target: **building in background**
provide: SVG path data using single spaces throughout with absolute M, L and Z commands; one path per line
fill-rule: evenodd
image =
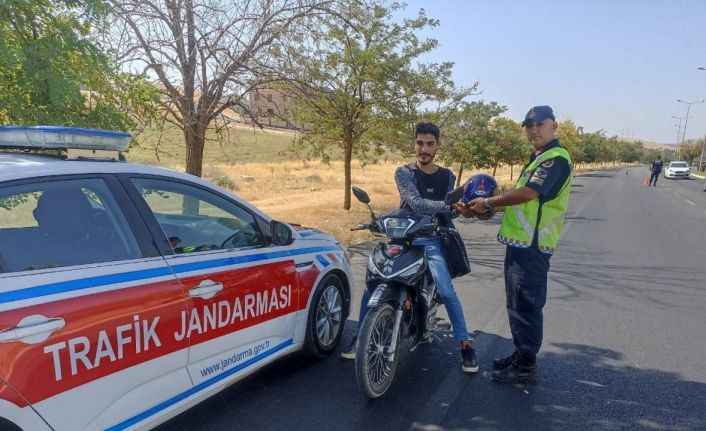
M 268 126 L 288 128 L 295 128 L 293 124 L 293 117 L 290 108 L 291 97 L 279 90 L 270 88 L 265 88 L 261 87 L 254 90 L 249 94 L 249 104 L 252 115 L 257 118 L 258 122 L 263 125 Z

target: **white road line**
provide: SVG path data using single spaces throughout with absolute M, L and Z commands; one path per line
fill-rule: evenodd
M 680 197 L 681 195 L 680 194 L 676 192 L 672 192 L 674 195 Z
M 686 200 L 686 202 L 693 206 L 697 205 L 696 204 L 688 200 Z

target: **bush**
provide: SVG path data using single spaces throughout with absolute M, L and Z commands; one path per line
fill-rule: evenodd
M 220 187 L 227 189 L 231 191 L 237 191 L 238 189 L 237 184 L 231 179 L 224 175 L 222 175 L 215 178 L 214 183 Z
M 305 178 L 306 181 L 312 183 L 320 183 L 322 182 L 322 178 L 318 174 L 314 174 L 306 177 Z

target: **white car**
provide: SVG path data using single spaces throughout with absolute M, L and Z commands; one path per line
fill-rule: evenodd
M 664 172 L 664 176 L 666 179 L 681 178 L 689 178 L 690 172 L 689 166 L 686 162 L 680 161 L 674 161 L 670 162 Z
M 274 220 L 237 197 L 201 179 L 174 171 L 120 161 L 119 153 L 130 139 L 129 134 L 81 129 L 45 127 L 0 127 L 0 204 L 0 430 L 140 430 L 152 428 L 278 358 L 297 351 L 320 357 L 330 354 L 338 344 L 349 309 L 352 280 L 344 249 L 331 237 L 312 229 L 296 228 Z M 15 148 L 59 148 L 64 155 L 31 154 Z

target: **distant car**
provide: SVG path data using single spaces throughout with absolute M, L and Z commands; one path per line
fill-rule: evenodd
M 690 172 L 689 166 L 686 162 L 680 161 L 674 161 L 669 163 L 668 167 L 664 170 L 664 176 L 666 179 L 681 178 L 689 178 Z
M 330 354 L 338 344 L 349 310 L 352 279 L 345 250 L 335 239 L 320 232 L 277 222 L 231 193 L 197 177 L 165 169 L 123 162 L 120 156 L 131 136 L 125 133 L 57 127 L 0 127 L 0 162 L 0 430 L 142 430 L 152 428 L 286 354 L 301 351 L 318 358 Z M 59 149 L 63 155 L 30 153 L 31 149 Z M 263 405 L 263 417 L 273 414 Z

